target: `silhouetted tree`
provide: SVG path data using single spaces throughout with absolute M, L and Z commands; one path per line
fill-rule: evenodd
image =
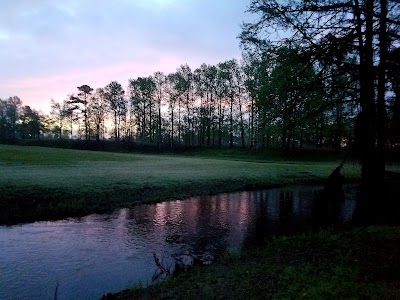
M 78 93 L 78 97 L 72 96 L 71 95 L 69 104 L 76 104 L 76 109 L 79 109 L 81 113 L 82 113 L 84 118 L 85 135 L 85 139 L 87 142 L 90 138 L 90 129 L 88 113 L 88 99 L 91 94 L 92 90 L 94 89 L 87 85 L 83 85 L 78 87 L 77 87 L 79 91 Z
M 153 75 L 155 86 L 155 91 L 157 106 L 158 113 L 157 116 L 157 135 L 158 139 L 157 142 L 160 148 L 162 141 L 162 111 L 161 111 L 163 100 L 166 96 L 166 91 L 167 77 L 161 72 L 157 72 Z
M 95 133 L 96 141 L 100 141 L 100 138 L 104 136 L 105 129 L 104 128 L 105 119 L 107 114 L 108 107 L 107 98 L 104 89 L 98 88 L 95 93 L 91 98 L 90 96 L 88 108 L 90 112 L 90 116 L 95 128 Z
M 140 77 L 134 80 L 132 79 L 130 80 L 129 85 L 131 100 L 132 104 L 137 115 L 136 121 L 139 129 L 140 137 L 141 141 L 143 142 L 148 139 L 151 143 L 153 140 L 153 125 L 154 112 L 156 85 L 152 77 Z
M 58 131 L 58 138 L 61 139 L 63 138 L 63 134 L 64 122 L 68 114 L 68 106 L 67 101 L 64 100 L 62 103 L 58 102 L 57 102 L 53 99 L 51 99 L 51 114 L 53 117 L 57 125 L 56 124 Z
M 377 191 L 382 191 L 385 167 L 382 149 L 384 142 L 383 128 L 385 111 L 384 107 L 385 95 L 384 74 L 386 70 L 386 53 L 391 41 L 399 38 L 398 27 L 400 18 L 398 1 L 375 1 L 371 0 L 359 1 L 307 1 L 303 0 L 287 1 L 265 0 L 252 0 L 248 11 L 262 15 L 258 21 L 243 25 L 242 42 L 246 45 L 267 45 L 273 43 L 272 39 L 268 40 L 268 35 L 273 31 L 285 30 L 290 31 L 288 37 L 280 40 L 279 44 L 300 45 L 314 63 L 319 62 L 324 66 L 328 66 L 333 63 L 352 71 L 359 83 L 359 97 L 361 108 L 360 123 L 362 128 L 361 137 L 362 187 L 365 203 L 369 203 L 378 196 Z M 356 56 L 357 60 L 351 62 L 346 57 L 350 54 Z M 378 85 L 378 90 L 375 90 L 375 82 L 378 78 Z M 376 70 L 375 64 L 379 66 Z
M 20 123 L 18 126 L 19 128 L 19 132 L 22 139 L 39 139 L 41 133 L 43 129 L 43 125 L 41 122 L 41 117 L 37 111 L 33 109 L 32 110 L 30 106 L 23 106 L 21 110 Z
M 16 96 L 12 96 L 5 100 L 0 100 L 0 138 L 6 140 L 15 140 L 17 137 L 17 124 L 19 119 L 20 111 L 22 104 L 22 102 L 20 98 Z
M 115 141 L 120 141 L 120 125 L 122 116 L 126 115 L 127 109 L 126 100 L 124 97 L 125 92 L 123 89 L 121 84 L 115 81 L 110 82 L 104 89 L 104 96 L 108 103 L 110 108 L 113 113 L 114 119 L 114 137 Z

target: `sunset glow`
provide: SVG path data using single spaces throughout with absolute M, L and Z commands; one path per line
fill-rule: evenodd
M 51 97 L 59 102 L 75 91 L 77 86 L 88 84 L 94 88 L 103 87 L 114 79 L 126 87 L 130 78 L 150 75 L 157 71 L 172 72 L 182 64 L 186 63 L 193 68 L 197 68 L 202 63 L 214 64 L 227 59 L 240 57 L 239 43 L 237 37 L 240 31 L 240 25 L 245 17 L 246 3 L 237 1 L 200 1 L 190 0 L 180 1 L 168 0 L 136 1 L 121 1 L 117 4 L 109 1 L 69 1 L 57 2 L 48 0 L 34 1 L 25 0 L 7 3 L 0 13 L 0 63 L 2 70 L 0 77 L 0 99 L 16 95 L 20 97 L 24 104 L 44 112 L 48 112 Z

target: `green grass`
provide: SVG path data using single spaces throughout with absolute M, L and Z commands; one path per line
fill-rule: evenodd
M 271 162 L 282 161 L 313 161 L 315 162 L 338 161 L 342 160 L 346 153 L 323 149 L 295 149 L 285 150 L 273 148 L 274 149 L 265 148 L 255 149 L 235 147 L 233 148 L 197 148 L 186 152 L 202 157 L 234 160 L 257 161 L 267 161 Z
M 303 183 L 320 182 L 326 178 L 338 164 L 337 160 L 314 161 L 308 160 L 273 161 L 250 155 L 246 156 L 225 157 L 221 159 L 215 159 L 194 154 L 190 156 L 130 154 L 106 152 L 97 152 L 49 148 L 0 145 L 0 222 L 9 223 L 42 219 L 53 219 L 86 214 L 96 212 L 105 212 L 120 207 L 129 207 L 138 203 L 161 201 L 172 199 L 180 199 L 191 196 L 234 191 L 255 187 L 265 187 Z M 346 163 L 344 173 L 348 180 L 358 179 L 360 170 L 357 163 Z
M 242 254 L 222 259 L 218 262 L 206 267 L 196 267 L 188 271 L 146 288 L 136 288 L 124 291 L 115 295 L 109 295 L 108 299 L 400 299 L 400 227 L 370 227 L 366 228 L 325 230 L 318 233 L 305 234 L 288 237 L 279 237 L 271 241 L 267 245 Z

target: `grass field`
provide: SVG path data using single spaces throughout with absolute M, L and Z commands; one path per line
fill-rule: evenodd
M 307 159 L 284 161 L 280 159 L 246 155 L 220 155 L 218 159 L 208 158 L 215 155 L 196 154 L 183 156 L 165 155 L 151 155 L 88 151 L 35 147 L 0 145 L 0 223 L 11 223 L 41 219 L 54 219 L 87 214 L 95 212 L 105 212 L 120 207 L 129 207 L 138 203 L 161 201 L 172 199 L 181 199 L 189 196 L 234 191 L 252 188 L 315 182 L 322 182 L 340 162 L 333 159 L 321 161 L 317 156 L 312 160 Z M 357 163 L 347 163 L 343 170 L 346 178 L 350 180 L 358 179 L 360 170 Z

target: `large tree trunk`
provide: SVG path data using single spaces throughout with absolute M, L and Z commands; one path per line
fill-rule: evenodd
M 382 163 L 384 169 L 384 162 L 378 160 L 376 148 L 376 115 L 374 79 L 373 48 L 373 0 L 367 0 L 365 8 L 365 43 L 361 48 L 360 59 L 360 92 L 361 114 L 361 171 L 362 175 L 361 184 L 361 196 L 355 217 L 355 222 L 365 223 L 369 223 L 374 221 L 376 217 L 374 210 L 374 204 L 376 205 L 377 200 L 382 197 L 383 189 L 384 175 L 379 170 Z
M 386 110 L 385 105 L 386 83 L 387 50 L 388 46 L 387 27 L 387 0 L 381 0 L 380 2 L 381 8 L 379 38 L 380 43 L 379 47 L 380 55 L 380 60 L 378 77 L 377 114 L 377 148 L 378 153 L 377 162 L 377 174 L 378 180 L 382 181 L 378 183 L 382 186 L 384 185 L 385 171 L 385 155 L 386 137 L 385 130 Z

